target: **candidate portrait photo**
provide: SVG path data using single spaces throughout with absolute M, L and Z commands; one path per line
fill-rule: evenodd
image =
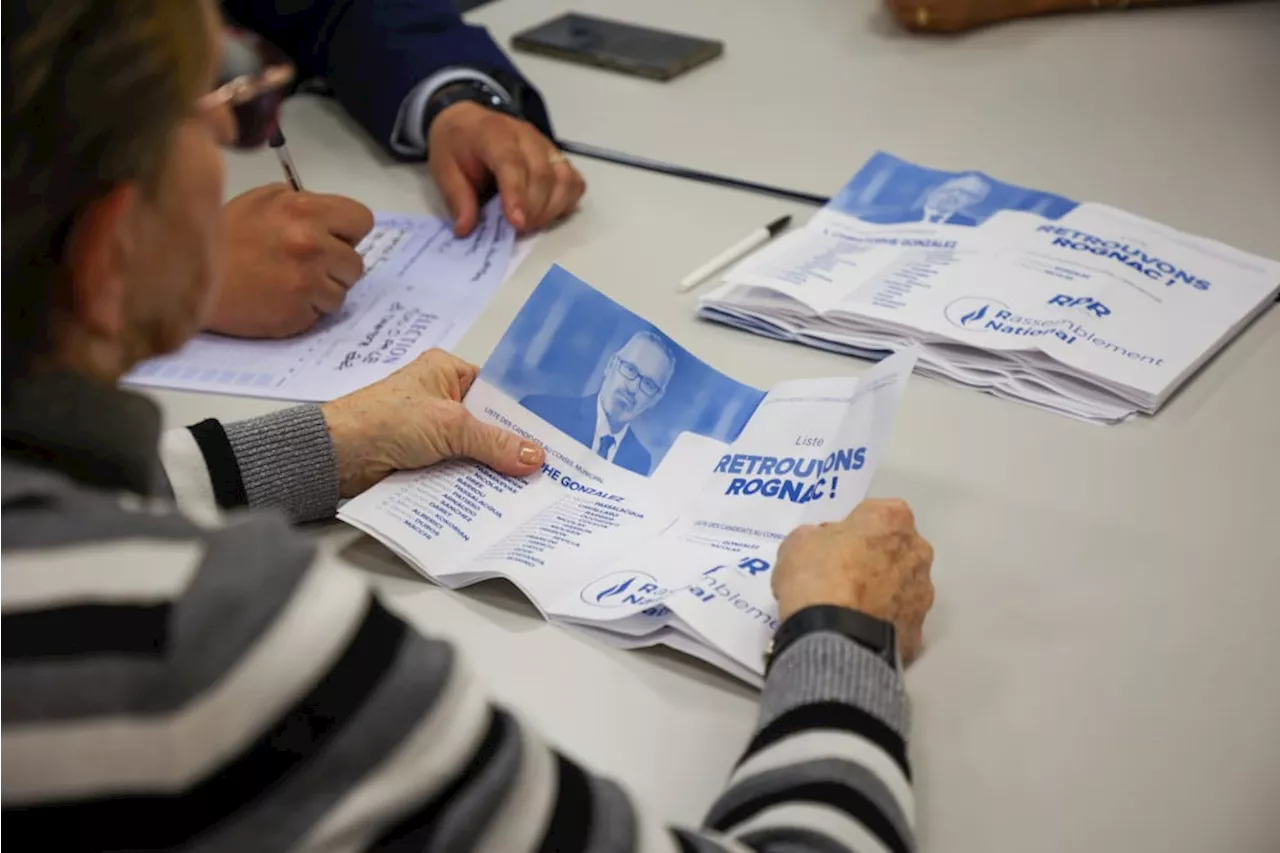
M 650 324 L 556 266 L 549 271 L 511 325 L 480 374 L 529 411 L 603 459 L 645 477 L 655 469 L 679 434 L 685 431 L 732 442 L 764 395 L 761 391 L 724 376 L 684 350 Z
M 1076 202 L 1055 194 L 1002 182 L 980 172 L 948 172 L 916 165 L 879 151 L 870 158 L 847 184 L 832 198 L 829 207 L 868 222 L 883 224 L 901 224 L 915 222 L 973 227 L 981 225 L 998 211 L 1009 210 L 1029 212 L 1051 220 L 1059 219 L 1077 206 Z

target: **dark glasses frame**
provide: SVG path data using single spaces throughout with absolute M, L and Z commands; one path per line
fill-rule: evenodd
M 280 105 L 296 75 L 293 64 L 282 51 L 254 34 L 226 27 L 224 31 L 224 49 L 218 86 L 195 100 L 196 110 L 207 112 L 227 106 L 231 109 L 236 125 L 235 137 L 229 143 L 238 148 L 256 148 L 268 142 L 277 129 Z M 76 224 L 78 213 L 71 212 L 51 230 L 46 244 L 47 260 L 59 264 L 63 261 L 70 236 Z M 85 193 L 83 202 L 75 206 L 76 210 L 100 198 L 110 190 L 115 181 L 101 178 L 100 184 Z
M 197 99 L 197 107 L 202 110 L 213 110 L 226 106 L 230 108 L 236 124 L 236 132 L 231 144 L 235 148 L 255 148 L 267 143 L 277 129 L 281 103 L 296 75 L 295 67 L 278 48 L 255 34 L 228 28 L 225 33 L 219 86 Z

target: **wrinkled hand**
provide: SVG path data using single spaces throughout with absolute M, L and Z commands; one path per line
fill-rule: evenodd
M 424 468 L 450 458 L 467 457 L 485 464 L 499 473 L 521 477 L 539 471 L 545 456 L 541 447 L 499 427 L 481 423 L 464 408 L 461 401 L 478 375 L 478 367 L 435 348 L 379 382 L 321 406 L 330 433 L 338 463 L 341 497 L 356 496 L 394 471 Z
M 586 189 L 585 180 L 548 138 L 532 124 L 467 101 L 447 106 L 430 124 L 428 139 L 429 167 L 455 221 L 455 233 L 464 237 L 477 225 L 480 192 L 495 179 L 506 217 L 519 233 L 539 229 L 572 212 Z
M 1129 5 L 1153 5 L 1161 0 L 885 0 L 898 23 L 909 29 L 930 32 L 957 32 L 1009 20 L 1048 13 L 1089 10 L 1107 7 L 1123 8 Z
M 294 191 L 284 183 L 255 188 L 231 200 L 224 208 L 227 239 L 227 264 L 218 299 L 208 325 L 209 330 L 233 336 L 256 338 L 279 338 L 301 333 L 341 306 L 347 291 L 363 274 L 363 261 L 353 248 L 373 227 L 373 215 L 363 204 L 344 197 Z
M 801 609 L 815 605 L 839 605 L 894 623 L 903 661 L 915 658 L 921 648 L 923 621 L 935 598 L 930 573 L 934 549 L 916 531 L 912 512 L 904 501 L 871 499 L 862 502 L 843 521 L 799 528 L 786 537 L 780 549 L 772 584 L 781 621 Z

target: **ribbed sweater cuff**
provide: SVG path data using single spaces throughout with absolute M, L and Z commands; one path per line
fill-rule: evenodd
M 787 647 L 772 665 L 762 696 L 759 727 L 762 729 L 787 712 L 804 705 L 831 702 L 853 705 L 881 720 L 901 737 L 906 738 L 910 722 L 909 701 L 899 673 L 882 659 L 850 639 L 834 632 L 820 631 L 802 637 Z
M 240 470 L 249 507 L 280 507 L 295 521 L 307 521 L 330 517 L 335 513 L 339 497 L 339 482 L 336 458 L 324 418 L 318 406 L 304 405 L 282 410 L 266 415 L 225 425 L 225 431 Z

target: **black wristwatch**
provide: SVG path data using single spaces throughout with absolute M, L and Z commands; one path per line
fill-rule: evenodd
M 805 608 L 791 615 L 779 628 L 765 653 L 765 667 L 767 672 L 783 650 L 801 637 L 817 631 L 831 631 L 844 636 L 876 654 L 897 671 L 901 669 L 897 645 L 896 631 L 893 624 L 852 609 L 833 605 L 819 605 Z
M 435 118 L 446 108 L 460 102 L 472 102 L 501 113 L 517 118 L 522 117 L 517 106 L 511 103 L 497 90 L 480 80 L 470 79 L 446 84 L 432 94 L 426 106 L 423 118 L 423 138 L 428 139 L 431 125 Z

